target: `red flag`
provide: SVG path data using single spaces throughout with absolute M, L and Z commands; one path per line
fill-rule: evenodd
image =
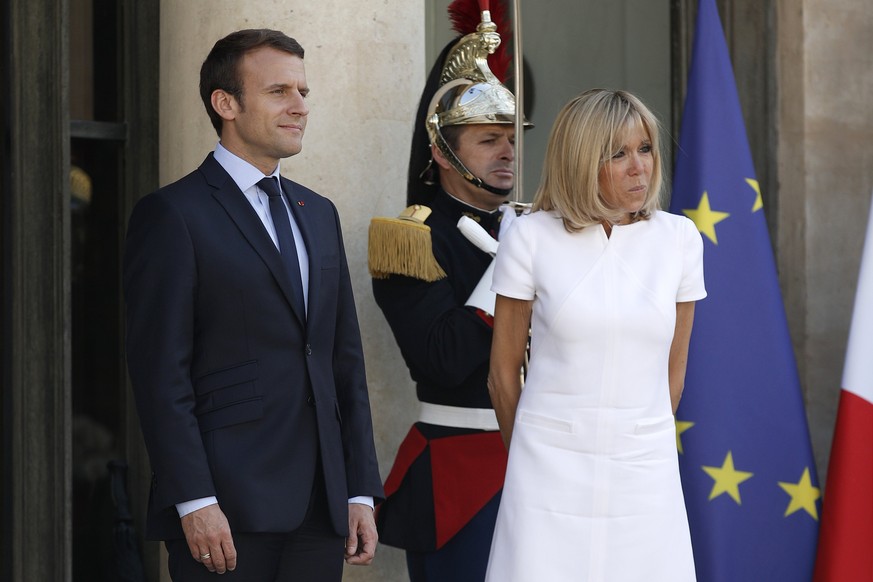
M 863 252 L 843 375 L 842 387 L 824 497 L 814 580 L 818 582 L 848 582 L 873 580 L 873 203 Z

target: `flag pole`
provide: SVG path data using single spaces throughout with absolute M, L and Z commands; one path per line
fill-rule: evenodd
M 513 28 L 514 56 L 514 88 L 516 109 L 514 122 L 515 128 L 515 154 L 514 158 L 515 184 L 513 192 L 513 200 L 520 203 L 523 199 L 523 132 L 524 126 L 523 63 L 521 17 L 520 0 L 513 0 Z

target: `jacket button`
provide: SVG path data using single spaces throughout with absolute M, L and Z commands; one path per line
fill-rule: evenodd
M 306 344 L 305 349 L 305 354 L 309 357 L 312 353 L 311 345 L 310 344 Z
M 313 395 L 309 395 L 306 400 L 307 404 L 311 406 L 313 406 L 315 405 L 315 401 Z

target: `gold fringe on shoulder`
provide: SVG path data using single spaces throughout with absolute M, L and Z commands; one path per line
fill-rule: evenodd
M 402 275 L 430 282 L 445 278 L 446 274 L 434 257 L 432 248 L 431 229 L 424 222 L 431 213 L 431 209 L 421 205 L 414 205 L 405 209 L 397 218 L 379 217 L 371 219 L 369 230 L 368 259 L 369 270 L 372 277 L 378 279 L 388 278 L 392 274 Z

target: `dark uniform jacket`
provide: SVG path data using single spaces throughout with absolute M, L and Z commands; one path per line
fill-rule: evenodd
M 492 260 L 491 256 L 473 245 L 457 228 L 457 223 L 462 215 L 470 216 L 496 238 L 501 212 L 489 213 L 476 209 L 441 192 L 430 206 L 433 212 L 425 222 L 431 229 L 434 256 L 446 274 L 445 278 L 431 283 L 399 275 L 373 280 L 373 290 L 376 301 L 390 325 L 416 386 L 419 401 L 461 407 L 490 408 L 491 404 L 486 385 L 492 333 L 491 327 L 474 308 L 463 306 Z
M 431 228 L 433 255 L 446 274 L 445 278 L 430 282 L 399 275 L 373 280 L 374 295 L 390 326 L 416 386 L 418 400 L 428 403 L 467 408 L 492 408 L 487 383 L 492 334 L 490 317 L 464 305 L 492 260 L 491 256 L 466 239 L 456 226 L 462 215 L 471 217 L 496 238 L 502 213 L 498 211 L 490 213 L 471 207 L 441 191 L 430 205 L 432 213 L 424 223 Z M 418 422 L 414 425 L 401 447 L 385 486 L 388 498 L 377 514 L 381 541 L 389 545 L 417 551 L 430 551 L 439 548 L 501 490 L 506 460 L 506 453 L 498 432 L 432 425 Z

